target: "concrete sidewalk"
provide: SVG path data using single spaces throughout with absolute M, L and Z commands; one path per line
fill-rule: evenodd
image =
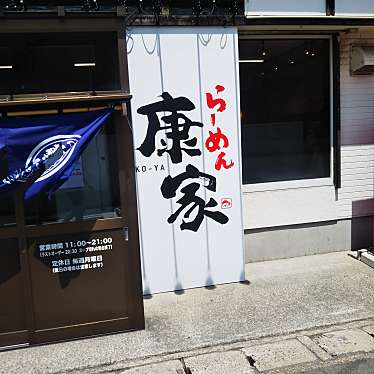
M 155 357 L 145 360 L 133 361 L 126 369 L 104 368 L 96 368 L 95 373 L 142 374 L 257 374 L 261 373 L 272 374 L 374 374 L 374 368 L 374 319 L 304 331 L 284 336 L 274 336 L 256 340 L 245 341 L 176 354 Z
M 0 373 L 51 373 L 71 371 L 88 372 L 123 370 L 132 366 L 165 359 L 175 353 L 175 357 L 187 357 L 198 350 L 243 343 L 251 345 L 264 338 L 272 340 L 272 336 L 283 336 L 303 331 L 353 322 L 365 325 L 374 323 L 369 319 L 374 318 L 374 270 L 362 263 L 349 257 L 343 252 L 329 254 L 250 264 L 246 268 L 248 284 L 235 284 L 223 285 L 210 289 L 194 289 L 178 295 L 171 293 L 157 295 L 150 299 L 145 300 L 146 331 L 114 335 L 10 351 L 0 353 Z

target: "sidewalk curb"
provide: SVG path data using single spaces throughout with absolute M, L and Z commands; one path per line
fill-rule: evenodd
M 374 268 L 374 255 L 372 253 L 368 252 L 361 254 L 361 258 L 360 260 L 367 265 L 373 268 Z
M 372 268 L 374 268 L 374 253 L 367 249 L 359 249 L 361 250 L 351 251 L 348 254 L 348 256 L 360 261 L 364 263 Z
M 330 355 L 315 343 L 311 338 L 320 335 L 336 331 L 358 329 L 367 333 L 364 329 L 374 324 L 374 318 L 368 318 L 349 321 L 344 323 L 320 326 L 300 331 L 295 331 L 286 335 L 272 335 L 264 336 L 252 339 L 245 339 L 215 345 L 205 346 L 189 351 L 171 352 L 166 354 L 144 357 L 140 359 L 130 360 L 125 359 L 111 364 L 93 367 L 81 368 L 78 373 L 85 374 L 90 374 L 95 373 L 99 374 L 124 372 L 125 374 L 127 369 L 175 360 L 179 360 L 206 354 L 240 350 L 246 347 L 257 346 L 286 340 L 295 339 L 299 341 L 322 362 L 326 362 L 337 359 Z M 77 373 L 78 371 L 74 370 L 64 370 L 54 372 L 58 374 Z

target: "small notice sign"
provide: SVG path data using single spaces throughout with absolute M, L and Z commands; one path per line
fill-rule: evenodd
M 86 270 L 98 270 L 104 267 L 104 263 L 105 253 L 113 250 L 113 238 L 108 235 L 100 238 L 84 239 L 77 239 L 65 241 L 55 241 L 41 242 L 37 244 L 39 258 L 50 264 L 51 272 L 54 273 L 62 273 Z

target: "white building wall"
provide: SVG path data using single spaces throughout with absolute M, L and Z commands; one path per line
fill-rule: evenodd
M 374 75 L 350 76 L 350 49 L 352 44 L 369 44 L 374 46 L 374 28 L 341 34 L 341 66 L 340 70 L 341 90 L 341 167 L 342 188 L 338 192 L 338 218 L 348 218 L 369 215 L 373 214 L 374 180 Z
M 286 185 L 281 184 L 260 188 L 244 186 L 244 228 L 253 229 L 320 222 L 358 217 L 371 216 L 374 211 L 374 75 L 350 76 L 350 49 L 352 44 L 365 44 L 374 45 L 374 27 L 347 33 L 342 33 L 340 41 L 341 49 L 340 83 L 341 97 L 341 175 L 342 187 L 336 192 L 331 182 L 323 186 L 313 185 L 308 182 L 304 185 L 297 182 Z
M 275 187 L 265 191 L 260 191 L 244 192 L 243 200 L 244 218 L 244 229 L 253 229 L 282 226 L 292 225 L 334 220 L 337 218 L 335 194 L 335 190 L 333 184 L 324 186 L 279 188 Z

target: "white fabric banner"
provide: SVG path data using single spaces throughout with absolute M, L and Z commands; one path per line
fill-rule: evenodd
M 135 27 L 127 30 L 127 46 L 132 112 L 135 151 L 143 279 L 143 289 L 146 294 L 245 280 L 244 265 L 240 152 L 240 124 L 237 35 L 237 28 L 209 27 Z

